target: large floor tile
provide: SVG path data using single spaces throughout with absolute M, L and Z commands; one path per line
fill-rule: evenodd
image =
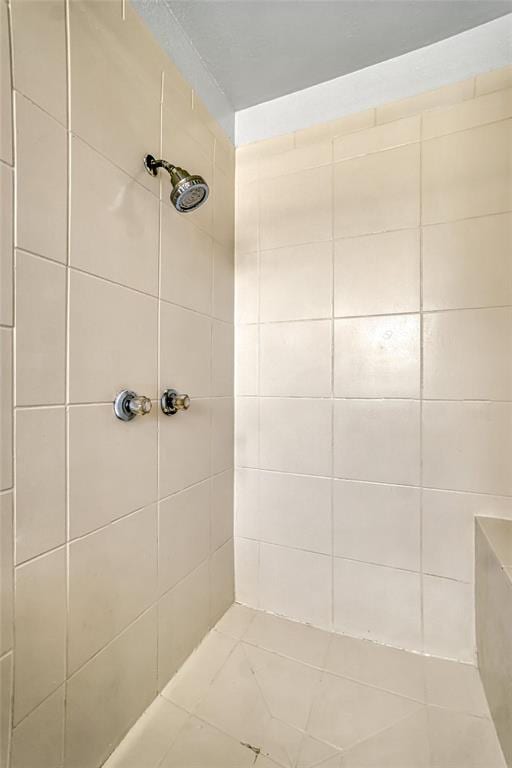
M 429 747 L 426 710 L 423 708 L 390 727 L 350 749 L 342 756 L 341 768 L 429 768 Z
M 421 705 L 408 699 L 346 679 L 339 678 L 328 673 L 324 673 L 310 716 L 308 731 L 311 735 L 341 748 L 347 748 L 368 737 L 398 722 L 408 715 L 418 710 Z
M 372 642 L 341 635 L 332 635 L 325 663 L 325 667 L 329 672 L 421 701 L 424 697 L 424 673 L 422 656 Z
M 255 758 L 254 752 L 236 740 L 222 733 L 201 720 L 191 717 L 182 729 L 171 749 L 161 764 L 161 768 L 202 768 L 206 766 L 210 768 L 249 768 L 253 765 Z
M 431 768 L 507 768 L 497 739 L 493 723 L 487 719 L 437 708 L 428 707 L 428 717 L 431 760 Z
M 318 667 L 323 667 L 327 650 L 331 637 L 329 633 L 311 626 L 289 620 L 263 612 L 257 612 L 244 636 L 244 642 L 290 657 L 303 663 Z
M 163 698 L 159 695 L 129 732 L 111 757 L 104 764 L 106 768 L 155 768 L 159 765 L 169 750 L 188 718 L 188 713 Z
M 209 633 L 194 653 L 190 656 L 161 693 L 164 697 L 189 711 L 193 712 L 206 694 L 215 677 L 226 662 L 237 643 L 234 638 L 220 632 L 214 631 Z
M 178 672 L 157 701 L 147 710 L 106 765 L 110 768 L 219 768 L 388 768 L 505 768 L 495 731 L 482 706 L 481 689 L 475 667 L 422 656 L 352 638 L 326 633 L 235 604 Z M 321 670 L 326 647 L 330 640 L 325 671 Z M 307 663 L 290 658 L 293 654 Z

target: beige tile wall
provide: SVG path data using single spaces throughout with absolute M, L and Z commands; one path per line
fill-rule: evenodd
M 447 657 L 474 661 L 473 575 L 475 514 L 512 517 L 512 85 L 509 68 L 290 135 L 237 149 L 236 294 L 236 597 L 244 603 L 342 632 Z
M 158 47 L 130 5 L 120 0 L 0 0 L 1 66 L 0 180 L 0 432 L 0 515 L 2 575 L 0 653 L 2 684 L 0 760 L 1 768 L 97 768 L 233 599 L 233 311 L 234 149 L 171 62 Z M 161 154 L 205 176 L 211 187 L 211 201 L 197 214 L 182 218 L 170 207 L 168 179 L 152 180 L 141 165 L 145 153 Z M 117 392 L 128 387 L 153 398 L 152 414 L 127 424 L 115 419 L 111 404 Z M 191 411 L 170 419 L 159 413 L 158 394 L 171 385 L 191 394 Z

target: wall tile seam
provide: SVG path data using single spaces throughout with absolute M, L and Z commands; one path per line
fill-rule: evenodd
M 463 222 L 497 217 L 506 216 L 512 212 L 512 206 L 504 210 L 496 211 L 458 218 L 449 218 L 434 222 L 412 226 L 363 232 L 354 235 L 339 237 L 335 237 L 334 241 L 338 243 L 381 235 L 407 231 L 414 231 L 422 229 L 428 229 L 445 225 L 452 225 Z M 320 245 L 331 241 L 331 238 L 309 241 L 292 242 L 270 248 L 262 249 L 258 252 L 265 253 L 311 245 Z M 256 256 L 256 250 L 247 250 L 236 249 L 236 255 L 238 258 Z
M 22 90 L 15 86 L 12 87 L 13 96 L 20 96 L 27 101 L 33 106 L 37 108 L 58 125 L 65 131 L 68 132 L 67 122 L 68 121 L 64 122 L 53 114 L 47 108 L 43 106 L 32 97 L 28 95 Z M 19 0 L 15 0 L 16 3 Z
M 19 252 L 48 263 L 54 266 L 59 266 L 74 273 L 94 278 L 108 284 L 123 288 L 136 294 L 161 302 L 166 305 L 171 305 L 191 312 L 202 317 L 215 321 L 227 326 L 235 325 L 232 321 L 224 319 L 215 315 L 203 312 L 194 308 L 175 302 L 153 293 L 122 283 L 71 264 L 67 264 L 42 254 L 36 253 L 20 247 L 14 249 Z M 11 326 L 1 326 L 4 327 L 13 327 Z
M 374 560 L 351 557 L 337 552 L 333 554 L 317 549 L 309 549 L 302 547 L 285 544 L 260 537 L 243 535 L 238 533 L 234 538 L 254 542 L 268 546 L 314 555 L 335 560 L 341 560 L 347 562 L 362 564 L 417 576 L 421 576 L 422 572 L 420 569 L 406 568 L 402 566 L 381 562 Z M 474 586 L 474 579 L 469 580 L 455 577 L 429 570 L 424 572 L 424 575 L 434 578 L 466 585 L 469 586 Z
M 231 466 L 214 473 L 175 492 L 162 497 L 157 497 L 143 506 L 125 513 L 94 529 L 67 539 L 37 554 L 18 562 L 14 562 L 14 568 L 19 568 L 45 556 L 52 554 L 66 547 L 66 545 L 72 546 L 74 543 L 101 532 L 110 527 L 124 521 L 129 518 L 145 511 L 152 506 L 157 505 L 170 499 L 179 494 L 187 492 L 197 486 L 234 471 L 234 466 Z M 10 493 L 14 489 L 4 489 L 0 495 Z
M 446 137 L 477 130 L 481 128 L 507 123 L 512 121 L 512 114 L 506 116 L 491 120 L 479 122 L 473 125 L 443 132 L 432 136 L 423 136 L 424 127 L 422 127 L 422 132 L 421 143 L 426 143 L 440 140 Z
M 472 398 L 450 398 L 446 397 L 442 398 L 423 397 L 408 397 L 393 395 L 381 395 L 363 396 L 359 395 L 347 396 L 337 394 L 333 395 L 319 395 L 271 394 L 239 394 L 234 399 L 242 399 L 256 398 L 272 400 L 296 400 L 335 401 L 390 402 L 419 403 L 423 402 L 452 404 L 455 403 L 487 405 L 499 404 L 508 405 L 512 405 L 512 399 Z M 232 399 L 228 397 L 226 399 Z
M 7 5 L 8 42 L 9 46 L 11 126 L 12 180 L 12 223 L 11 266 L 12 296 L 12 330 L 9 338 L 11 362 L 10 378 L 11 392 L 11 401 L 10 405 L 11 415 L 10 435 L 9 435 L 12 460 L 11 478 L 12 484 L 12 540 L 9 547 L 12 560 L 11 630 L 11 641 L 10 666 L 11 674 L 7 721 L 8 730 L 7 739 L 7 766 L 11 765 L 12 751 L 13 747 L 12 740 L 15 706 L 15 679 L 16 661 L 15 650 L 17 642 L 15 617 L 16 605 L 16 583 L 14 566 L 16 553 L 15 537 L 16 529 L 16 467 L 15 463 L 16 449 L 16 436 L 14 426 L 15 421 L 13 408 L 15 400 L 16 386 L 16 307 L 15 288 L 16 284 L 15 263 L 15 246 L 17 235 L 17 196 L 18 192 L 17 157 L 17 112 L 15 103 L 14 84 L 14 34 L 11 1 Z
M 68 674 L 37 704 L 18 721 L 14 727 L 17 727 L 51 696 L 60 688 L 66 684 L 81 672 L 88 664 L 92 662 L 103 652 L 124 634 L 134 625 L 153 609 L 157 606 L 159 602 L 197 570 L 210 560 L 213 553 L 210 553 L 207 557 L 181 578 L 170 588 L 159 594 L 158 585 L 156 587 L 156 595 L 154 600 L 149 604 L 124 626 L 98 650 L 78 667 Z M 222 544 L 215 552 L 228 544 L 232 541 L 233 537 L 230 537 L 227 541 Z M 10 650 L 0 658 L 15 654 Z M 63 546 L 58 549 L 66 549 Z
M 371 484 L 383 486 L 399 487 L 417 489 L 422 487 L 418 484 L 408 484 L 364 478 L 360 478 L 311 474 L 259 466 L 236 464 L 234 470 L 243 470 L 267 472 L 271 473 L 316 479 L 333 480 L 337 481 L 354 483 Z M 424 485 L 423 490 L 466 495 L 472 495 L 487 498 L 496 498 L 508 501 L 512 499 L 512 495 L 479 491 L 457 488 L 446 488 Z M 492 514 L 488 514 L 479 512 L 480 516 L 492 517 Z
M 4 160 L 5 159 L 0 158 L 0 167 L 3 167 L 11 171 L 14 171 L 15 167 L 14 162 L 14 160 L 12 164 Z

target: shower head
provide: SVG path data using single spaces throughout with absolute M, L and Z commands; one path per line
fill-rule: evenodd
M 162 159 L 158 160 L 149 154 L 144 157 L 144 164 L 147 170 L 151 175 L 156 176 L 159 168 L 161 167 L 168 171 L 173 188 L 170 195 L 171 202 L 178 212 L 185 213 L 193 211 L 206 202 L 209 194 L 209 189 L 208 185 L 202 177 L 198 175 L 193 175 L 183 169 L 173 165 Z

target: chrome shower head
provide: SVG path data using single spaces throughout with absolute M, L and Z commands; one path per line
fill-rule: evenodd
M 161 167 L 168 171 L 173 188 L 170 195 L 171 202 L 178 212 L 185 213 L 193 211 L 206 202 L 209 194 L 209 187 L 205 180 L 199 175 L 193 175 L 183 169 L 173 165 L 162 159 L 156 160 L 153 156 L 148 154 L 144 159 L 144 164 L 147 170 L 151 175 L 156 176 L 159 168 Z

